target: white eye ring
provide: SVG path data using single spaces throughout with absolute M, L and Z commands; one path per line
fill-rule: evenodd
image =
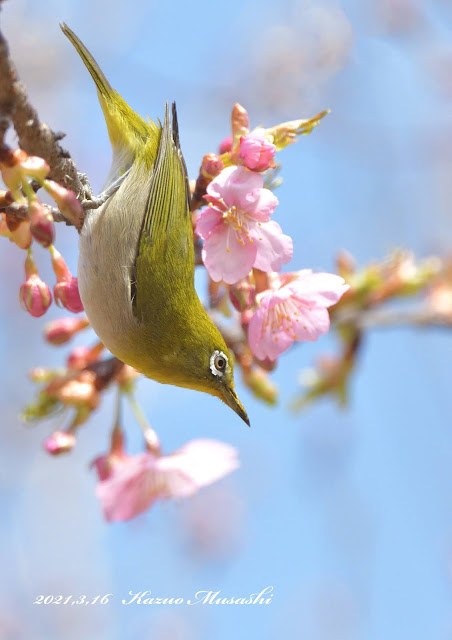
M 215 350 L 210 358 L 210 369 L 213 375 L 217 376 L 222 377 L 226 371 L 228 367 L 228 359 L 226 355 L 221 351 Z M 221 363 L 222 360 L 225 363 L 221 367 L 217 366 Z

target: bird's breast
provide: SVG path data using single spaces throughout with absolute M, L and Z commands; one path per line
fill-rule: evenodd
M 80 237 L 80 251 L 78 267 L 79 288 L 82 301 L 91 326 L 104 344 L 112 353 L 127 363 L 133 364 L 133 352 L 139 349 L 137 342 L 138 322 L 132 311 L 131 294 L 131 278 L 142 221 L 147 201 L 149 178 L 143 166 L 134 167 L 117 192 L 101 207 L 88 213 Z

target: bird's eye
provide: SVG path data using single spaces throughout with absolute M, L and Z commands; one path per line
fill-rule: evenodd
M 210 368 L 212 373 L 217 376 L 222 376 L 225 372 L 227 368 L 228 364 L 228 358 L 223 352 L 216 350 L 212 355 L 210 359 Z
M 218 357 L 217 355 L 214 361 L 215 366 L 218 371 L 224 371 L 226 367 L 226 361 L 224 357 L 220 355 Z

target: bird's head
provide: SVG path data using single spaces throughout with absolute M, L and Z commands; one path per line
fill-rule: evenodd
M 249 427 L 250 423 L 245 409 L 239 399 L 234 387 L 233 364 L 233 357 L 230 353 L 220 332 L 203 310 L 197 313 L 197 320 L 191 323 L 190 331 L 179 332 L 162 352 L 162 342 L 160 342 L 160 370 L 158 374 L 155 369 L 151 375 L 144 371 L 150 377 L 163 382 L 204 392 L 219 398 L 235 412 Z
M 218 397 L 224 402 L 240 416 L 249 427 L 250 425 L 249 419 L 245 409 L 240 401 L 234 388 L 233 369 L 233 364 L 227 347 L 224 345 L 217 345 L 221 348 L 210 348 L 208 361 L 209 367 L 205 382 L 207 392 Z
M 227 405 L 250 427 L 250 422 L 246 411 L 238 397 L 234 386 L 233 359 L 220 333 L 213 339 L 208 336 L 204 335 L 204 342 L 196 346 L 195 350 L 188 351 L 184 354 L 190 366 L 185 367 L 186 379 L 184 386 L 208 393 L 219 398 Z

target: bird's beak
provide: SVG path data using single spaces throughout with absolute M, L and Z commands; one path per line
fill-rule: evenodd
M 234 389 L 227 387 L 223 387 L 222 392 L 221 399 L 250 427 L 250 422 L 247 413 L 239 399 Z

